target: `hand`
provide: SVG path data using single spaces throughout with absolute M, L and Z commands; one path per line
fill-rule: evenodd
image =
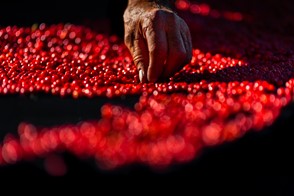
M 125 43 L 131 54 L 139 72 L 139 77 L 141 82 L 155 82 L 159 79 L 165 79 L 172 76 L 175 72 L 179 71 L 182 67 L 190 61 L 192 57 L 192 44 L 190 32 L 188 27 L 184 20 L 177 15 L 168 5 L 164 5 L 158 1 L 150 1 L 144 0 L 142 1 L 135 1 L 135 3 L 130 3 L 124 13 L 125 39 Z

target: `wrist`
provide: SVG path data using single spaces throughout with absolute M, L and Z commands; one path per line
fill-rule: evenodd
M 134 6 L 142 4 L 147 4 L 151 3 L 157 5 L 161 7 L 161 6 L 166 7 L 172 9 L 174 8 L 175 0 L 128 0 L 128 6 Z

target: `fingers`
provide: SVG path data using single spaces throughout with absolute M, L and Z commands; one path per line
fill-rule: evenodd
M 125 34 L 125 43 L 132 55 L 134 63 L 136 66 L 138 71 L 139 77 L 140 82 L 147 82 L 147 71 L 149 63 L 149 57 L 148 48 L 145 40 L 141 32 L 139 24 L 135 29 L 126 31 Z M 127 29 L 126 26 L 125 29 Z
M 146 31 L 146 38 L 148 47 L 149 55 L 149 65 L 147 73 L 147 77 L 148 81 L 152 82 L 156 82 L 158 79 L 162 74 L 166 60 L 167 56 L 167 52 L 168 48 L 166 34 L 164 30 L 163 24 L 159 21 L 157 23 L 153 23 Z
M 168 54 L 166 63 L 165 68 L 165 70 L 163 74 L 163 78 L 167 78 L 171 76 L 181 68 L 183 67 L 187 60 L 187 55 L 188 51 L 192 51 L 189 49 L 189 45 L 188 41 L 190 40 L 186 39 L 186 36 L 181 35 L 184 33 L 184 29 L 182 29 L 179 23 L 179 21 L 175 21 L 173 25 L 167 29 L 168 49 L 169 47 Z M 177 28 L 172 28 L 172 26 L 175 27 L 179 27 Z
M 134 62 L 137 67 L 137 68 L 139 75 L 140 82 L 147 82 L 147 74 L 149 62 L 149 59 L 148 48 L 144 39 L 142 35 L 140 34 L 138 34 L 136 39 L 134 41 L 134 47 L 132 51 L 132 54 Z
M 160 10 L 162 11 L 150 12 L 149 13 L 148 17 L 143 18 L 137 23 L 125 23 L 125 42 L 131 52 L 134 62 L 138 69 L 139 77 L 141 82 L 156 82 L 160 78 L 165 79 L 170 77 L 192 59 L 192 43 L 189 29 L 186 23 L 179 17 L 173 13 Z

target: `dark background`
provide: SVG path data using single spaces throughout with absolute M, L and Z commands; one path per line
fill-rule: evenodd
M 44 160 L 40 159 L 30 162 L 22 162 L 10 166 L 0 167 L 1 188 L 6 184 L 15 184 L 29 182 L 33 186 L 37 182 L 46 190 L 53 187 L 64 188 L 68 191 L 73 191 L 80 188 L 85 191 L 95 191 L 97 194 L 103 190 L 110 192 L 117 191 L 128 193 L 136 193 L 135 187 L 141 190 L 138 194 L 148 191 L 156 193 L 155 189 L 167 192 L 178 189 L 181 195 L 185 192 L 190 191 L 192 195 L 212 195 L 275 195 L 279 196 L 288 195 L 294 195 L 294 164 L 293 157 L 294 103 L 285 108 L 277 121 L 271 126 L 260 132 L 251 132 L 237 141 L 209 149 L 205 149 L 202 154 L 190 163 L 172 166 L 166 171 L 155 171 L 144 165 L 132 165 L 110 171 L 99 170 L 93 160 L 81 160 L 70 154 L 65 153 L 61 154 L 68 168 L 68 172 L 64 178 L 51 177 L 44 168 Z M 110 99 L 100 98 L 75 100 L 68 98 L 53 97 L 49 95 L 33 95 L 29 96 L 0 96 L 0 133 L 1 141 L 6 133 L 16 133 L 18 124 L 23 121 L 32 123 L 39 126 L 54 126 L 69 123 L 76 123 L 82 120 L 98 119 L 100 115 L 100 107 L 105 103 L 114 103 L 132 107 L 139 97 L 133 97 Z M 122 12 L 126 1 L 121 0 L 115 1 L 98 1 L 94 2 L 84 1 L 67 3 L 59 1 L 43 1 L 38 3 L 6 1 L 1 3 L 0 26 L 12 25 L 29 26 L 35 23 L 51 23 L 68 22 L 76 24 L 86 24 L 98 30 L 122 35 Z M 103 20 L 108 26 L 94 26 Z M 113 187 L 111 189 L 105 188 L 109 185 Z M 119 185 L 124 185 L 122 190 Z
M 0 25 L 3 26 L 11 25 L 28 26 L 36 23 L 40 24 L 41 23 L 53 24 L 60 23 L 69 23 L 80 24 L 89 26 L 98 31 L 117 34 L 121 36 L 123 35 L 123 18 L 122 16 L 128 0 L 100 0 L 94 1 L 90 0 L 76 1 L 58 1 L 54 0 L 50 1 L 40 1 L 36 2 L 32 1 L 17 1 L 13 0 L 11 1 L 1 1 L 0 8 Z

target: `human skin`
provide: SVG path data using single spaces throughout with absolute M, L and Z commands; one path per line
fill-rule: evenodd
M 169 78 L 178 71 L 192 59 L 192 43 L 189 29 L 185 21 L 175 13 L 173 8 L 174 2 L 173 0 L 128 0 L 128 5 L 124 13 L 124 17 L 125 43 L 131 53 L 139 74 L 139 78 L 141 82 L 155 82 Z

